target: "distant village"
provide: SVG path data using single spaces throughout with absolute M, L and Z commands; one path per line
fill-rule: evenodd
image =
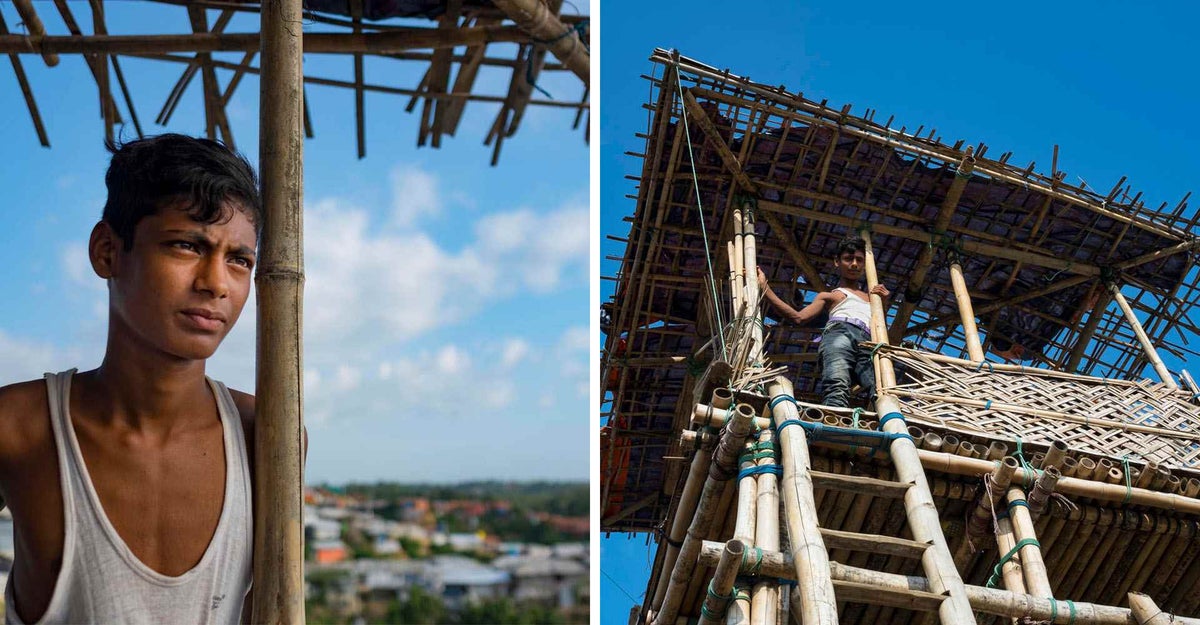
M 409 497 L 392 500 L 371 499 L 310 487 L 305 494 L 306 578 L 310 622 L 477 622 L 550 623 L 584 623 L 588 622 L 589 520 L 587 516 L 568 516 L 518 509 L 505 499 L 482 501 L 469 499 L 435 500 L 425 497 Z M 569 540 L 544 545 L 504 536 L 509 519 L 525 525 L 542 526 Z M 479 609 L 492 610 L 486 617 Z
M 309 623 L 565 623 L 588 623 L 589 579 L 589 518 L 517 508 L 507 500 L 437 499 L 416 496 L 390 500 L 371 499 L 321 488 L 305 489 L 306 616 Z M 10 515 L 0 509 L 0 587 L 7 581 L 13 557 Z M 546 544 L 517 540 L 504 534 L 513 527 L 538 527 L 539 534 L 565 539 Z

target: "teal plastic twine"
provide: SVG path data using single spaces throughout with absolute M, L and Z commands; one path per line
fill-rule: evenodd
M 711 294 L 713 303 L 720 301 L 717 295 L 715 278 L 707 232 L 704 220 L 704 215 L 690 132 L 686 112 L 680 116 L 684 127 L 696 198 L 702 238 L 704 245 Z M 679 64 L 677 59 L 674 64 L 676 76 L 676 85 L 680 102 L 684 102 Z M 719 332 L 718 336 L 723 358 L 728 361 L 727 349 L 723 332 Z M 713 306 L 718 328 L 724 327 L 719 306 Z
M 763 561 L 763 549 L 756 547 L 752 547 L 748 550 L 743 552 L 742 558 L 741 571 L 747 575 L 756 576 L 760 574 Z M 752 552 L 756 553 L 756 560 L 754 564 L 747 566 L 747 556 Z
M 987 581 L 986 586 L 990 588 L 996 588 L 1002 578 L 1002 567 L 1013 557 L 1017 554 L 1022 547 L 1031 545 L 1040 547 L 1040 543 L 1035 539 L 1031 538 L 1025 538 L 1017 542 L 1012 549 L 1003 556 L 993 569 L 992 575 Z
M 1069 610 L 1069 618 L 1068 625 L 1073 625 L 1076 619 L 1076 611 L 1074 602 L 1070 600 L 1064 600 L 1066 603 Z M 1057 608 L 1058 601 L 1053 597 L 1048 597 L 1050 602 L 1051 610 L 1050 623 L 1053 623 L 1057 618 L 1058 613 Z
M 733 600 L 736 594 L 732 588 L 729 595 L 722 595 L 714 591 L 712 587 L 712 581 L 710 581 L 706 591 L 708 596 L 721 602 L 721 606 L 715 613 L 707 609 L 707 601 L 701 604 L 701 612 L 704 617 L 713 620 L 719 620 L 723 617 L 727 610 L 729 602 Z
M 1129 461 L 1129 453 L 1122 456 L 1122 460 L 1126 485 L 1126 494 L 1123 503 L 1128 504 L 1130 501 L 1132 496 L 1131 473 L 1131 469 Z

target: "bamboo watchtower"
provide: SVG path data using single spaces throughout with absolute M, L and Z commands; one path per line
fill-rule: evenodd
M 89 0 L 93 33 L 85 35 L 66 1 L 53 2 L 68 34 L 52 35 L 31 0 L 13 0 L 26 33 L 12 34 L 0 13 L 0 51 L 8 55 L 41 145 L 51 145 L 21 55 L 39 55 L 50 68 L 60 64 L 59 55 L 81 54 L 97 84 L 105 137 L 112 140 L 115 124 L 124 123 L 114 91 L 114 81 L 137 136 L 144 134 L 121 64 L 123 57 L 179 63 L 185 66 L 156 121 L 165 126 L 194 76 L 201 74 L 207 137 L 235 146 L 225 108 L 245 75 L 260 75 L 260 156 L 264 222 L 256 282 L 259 302 L 255 482 L 256 487 L 252 621 L 258 623 L 299 623 L 304 621 L 303 528 L 301 516 L 302 444 L 301 324 L 303 303 L 303 137 L 313 135 L 303 87 L 309 83 L 354 90 L 358 157 L 366 154 L 364 94 L 372 91 L 409 96 L 407 111 L 422 103 L 418 144 L 439 147 L 442 136 L 454 136 L 467 102 L 500 103 L 499 111 L 485 142 L 493 146 L 492 165 L 496 164 L 504 139 L 515 134 L 529 105 L 575 108 L 575 128 L 588 108 L 589 60 L 586 16 L 560 15 L 562 0 L 232 0 L 191 1 L 162 0 L 186 10 L 192 34 L 108 34 L 104 0 Z M 426 65 L 424 76 L 415 88 L 365 82 L 363 57 L 378 56 Z M 570 71 L 584 82 L 582 99 L 568 102 L 532 98 L 538 76 L 554 71 Z M 303 53 L 342 54 L 353 58 L 353 80 L 305 75 Z M 476 80 L 485 65 L 512 69 L 506 95 L 478 93 Z M 224 32 L 240 13 L 258 14 L 253 32 Z M 241 54 L 240 58 L 221 59 L 223 53 Z M 222 87 L 218 69 L 228 77 Z M 218 13 L 210 25 L 209 9 Z M 321 32 L 304 32 L 314 25 Z
M 1150 209 L 1120 181 L 1106 194 L 1068 184 L 1054 161 L 1047 176 L 987 154 L 987 145 L 943 144 L 934 130 L 906 128 L 840 109 L 657 49 L 653 54 L 651 117 L 629 236 L 608 313 L 601 383 L 609 417 L 601 435 L 601 528 L 607 532 L 652 532 L 658 546 L 643 604 L 632 611 L 629 623 L 960 623 L 1017 619 L 1071 623 L 1199 622 L 1200 592 L 1200 411 L 1195 388 L 1182 389 L 1157 352 L 1189 353 L 1184 337 L 1200 335 L 1192 314 L 1200 286 L 1196 265 L 1199 215 L 1185 204 Z M 820 267 L 847 234 L 867 242 L 867 279 L 903 294 L 887 313 L 873 295 L 872 351 L 881 393 L 874 406 L 839 410 L 818 405 L 815 329 L 763 323 L 754 271 L 762 267 L 776 291 L 795 285 L 803 300 L 826 288 Z

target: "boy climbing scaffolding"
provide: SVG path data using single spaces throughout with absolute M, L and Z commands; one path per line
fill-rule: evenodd
M 822 368 L 823 403 L 828 406 L 847 407 L 852 377 L 856 377 L 872 401 L 875 394 L 875 378 L 870 352 L 860 346 L 861 342 L 870 340 L 870 314 L 869 294 L 859 288 L 865 272 L 865 246 L 860 238 L 847 238 L 839 243 L 833 265 L 839 277 L 838 285 L 830 291 L 819 293 L 812 302 L 798 311 L 779 298 L 769 287 L 765 274 L 759 268 L 757 277 L 759 288 L 769 302 L 786 320 L 798 325 L 811 324 L 824 314 L 828 314 L 828 320 L 822 332 L 818 352 Z M 885 311 L 891 294 L 884 285 L 878 284 L 868 292 L 882 297 Z
M 0 388 L 0 497 L 12 510 L 16 555 L 6 589 L 6 623 L 235 623 L 242 619 L 251 580 L 254 396 L 231 390 L 205 376 L 205 365 L 236 322 L 249 296 L 263 214 L 255 173 L 244 159 L 217 142 L 176 135 L 161 135 L 115 147 L 106 179 L 108 197 L 101 221 L 93 228 L 88 248 L 92 269 L 107 284 L 109 318 L 106 351 L 98 369 L 77 373 L 71 370 Z

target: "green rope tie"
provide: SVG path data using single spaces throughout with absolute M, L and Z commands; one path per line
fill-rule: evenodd
M 1068 625 L 1073 625 L 1076 619 L 1076 611 L 1074 602 L 1070 600 L 1065 600 L 1066 603 L 1069 610 L 1069 618 Z M 1051 613 L 1050 622 L 1053 623 L 1057 618 L 1058 613 L 1057 608 L 1058 601 L 1052 597 L 1048 597 L 1051 604 Z
M 1016 445 L 1016 449 L 1014 456 L 1019 461 L 1024 473 L 1023 487 L 1027 491 L 1033 484 L 1039 475 L 1039 470 L 1033 467 L 1026 459 L 1023 454 L 1023 446 L 1021 437 L 1018 435 L 1014 435 Z
M 741 588 L 735 586 L 733 589 L 733 601 L 750 601 L 751 597 L 749 593 Z
M 756 576 L 760 574 L 763 561 L 763 549 L 755 547 L 751 547 L 750 550 L 743 552 L 741 569 L 746 574 Z M 747 566 L 747 555 L 753 551 L 756 555 L 756 560 L 753 565 Z
M 1017 554 L 1022 547 L 1030 545 L 1036 546 L 1040 548 L 1040 544 L 1036 539 L 1030 538 L 1026 538 L 1017 542 L 1013 548 L 1000 559 L 993 569 L 992 575 L 987 581 L 986 586 L 990 588 L 996 588 L 1002 578 L 1002 567 L 1013 557 Z

